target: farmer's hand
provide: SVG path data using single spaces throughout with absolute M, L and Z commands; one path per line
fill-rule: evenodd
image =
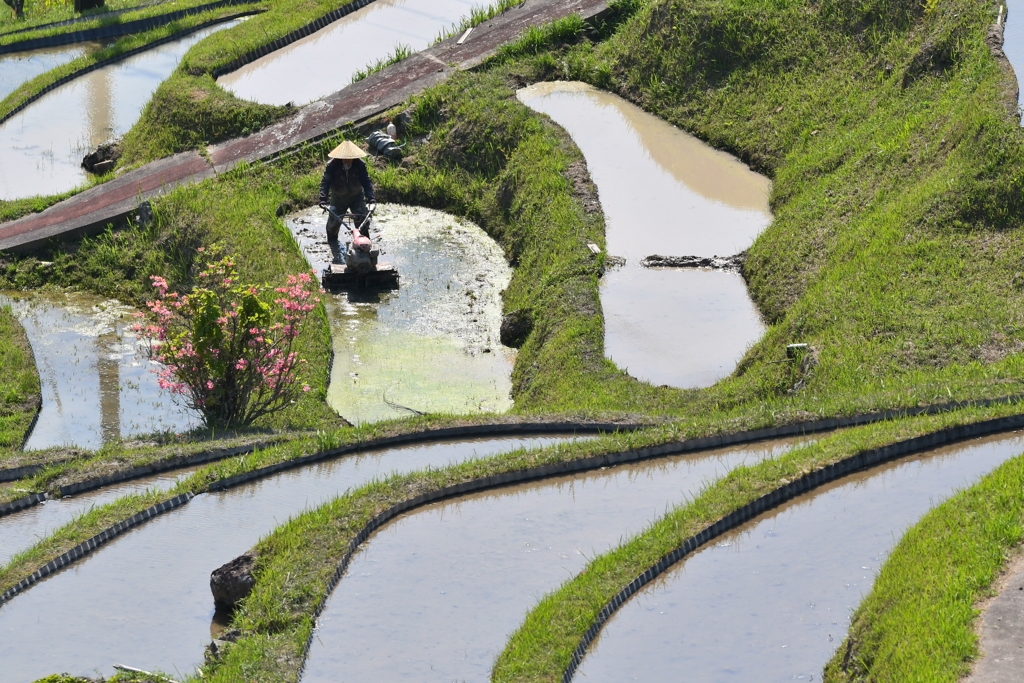
M 367 206 L 368 210 L 368 212 L 372 212 L 371 213 L 375 210 L 376 206 L 376 202 L 369 202 Z
M 318 204 L 319 207 L 324 210 L 327 210 L 329 204 L 325 201 L 320 201 Z

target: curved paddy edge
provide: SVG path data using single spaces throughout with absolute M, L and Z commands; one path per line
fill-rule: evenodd
M 99 59 L 55 78 L 30 94 L 23 97 L 0 116 L 0 124 L 2 124 L 51 91 L 95 70 L 111 65 L 128 58 L 164 44 L 178 40 L 194 32 L 225 22 L 262 13 L 267 10 L 255 9 L 220 16 L 196 24 L 110 56 Z M 34 79 L 44 82 L 56 72 L 64 70 L 59 68 Z M 91 61 L 94 56 L 85 56 L 71 63 Z M 244 4 L 239 1 L 228 4 Z M 17 91 L 11 95 L 16 95 Z
M 541 600 L 527 616 L 497 660 L 492 676 L 492 681 L 559 680 L 569 682 L 590 645 L 613 614 L 630 596 L 701 546 L 758 515 L 800 495 L 860 469 L 956 441 L 1024 428 L 1024 414 L 972 421 L 951 413 L 886 423 L 842 432 L 772 461 L 752 467 L 740 467 L 711 486 L 697 499 L 670 512 L 644 533 L 592 561 L 584 571 Z
M 203 674 L 216 680 L 233 680 L 243 666 L 246 671 L 287 669 L 289 679 L 301 672 L 316 618 L 325 605 L 331 590 L 341 577 L 353 552 L 372 532 L 397 515 L 438 500 L 522 482 L 630 462 L 780 436 L 790 436 L 807 432 L 792 426 L 680 442 L 643 445 L 645 433 L 621 435 L 594 443 L 565 445 L 519 456 L 515 454 L 404 476 L 398 476 L 365 487 L 291 520 L 259 543 L 255 550 L 258 557 L 256 586 L 231 623 L 245 635 L 240 642 Z M 832 464 L 851 454 L 856 463 L 865 460 L 861 452 L 875 448 L 894 456 L 903 449 L 920 449 L 938 443 L 1024 427 L 1024 415 L 1012 415 L 980 421 L 978 412 L 970 411 L 890 422 L 874 427 L 842 433 L 826 441 L 838 443 L 841 457 L 815 458 L 823 448 L 798 449 L 784 461 L 789 466 L 796 457 L 798 465 Z M 731 503 L 712 513 L 710 521 L 732 513 L 750 500 L 743 500 L 739 506 Z M 712 492 L 736 479 L 735 472 L 711 487 Z M 259 638 L 260 650 L 243 645 L 248 637 Z M 301 652 L 295 649 L 295 643 L 305 643 Z M 759 467 L 778 468 L 770 463 Z

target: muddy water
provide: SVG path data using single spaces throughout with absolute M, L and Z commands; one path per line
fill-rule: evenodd
M 955 490 L 965 488 L 1004 461 L 1024 452 L 1024 435 L 1017 433 L 971 441 L 862 472 L 806 495 L 758 519 L 688 559 L 632 599 L 613 617 L 584 661 L 574 680 L 592 682 L 672 680 L 683 670 L 691 680 L 819 680 L 823 667 L 847 633 L 851 612 L 870 589 L 881 564 L 906 529 Z
M 126 133 L 135 122 L 157 86 L 173 72 L 181 58 L 190 47 L 210 34 L 236 25 L 240 20 L 234 20 L 190 34 L 182 39 L 155 47 L 150 50 L 84 75 L 52 91 L 0 125 L 0 199 L 7 200 L 38 195 L 49 195 L 68 191 L 86 182 L 89 176 L 81 166 L 83 156 L 98 144 Z
M 512 631 L 541 596 L 580 571 L 590 557 L 606 551 L 663 514 L 667 507 L 694 495 L 702 485 L 741 464 L 774 456 L 789 448 L 789 442 L 768 443 L 663 459 L 538 482 L 436 504 L 402 517 L 376 534 L 356 557 L 331 598 L 314 639 L 303 683 L 349 680 L 414 681 L 420 682 L 487 681 L 493 660 Z
M 113 675 L 112 664 L 118 663 L 185 675 L 202 662 L 205 645 L 209 643 L 214 612 L 208 577 L 212 570 L 252 547 L 261 537 L 296 514 L 383 475 L 451 464 L 524 446 L 546 445 L 562 439 L 548 437 L 529 439 L 506 438 L 446 442 L 398 448 L 352 456 L 292 470 L 224 492 L 199 495 L 187 505 L 152 520 L 109 543 L 103 549 L 37 585 L 0 608 L 0 683 L 23 683 L 62 670 L 77 675 Z
M 607 254 L 625 259 L 625 266 L 610 269 L 601 286 L 606 355 L 634 376 L 655 383 L 684 387 L 707 386 L 729 374 L 748 346 L 761 337 L 764 327 L 739 274 L 707 271 L 646 270 L 638 264 L 647 255 L 731 255 L 746 249 L 772 219 L 767 203 L 771 183 L 728 154 L 719 151 L 616 96 L 581 83 L 540 83 L 518 91 L 519 99 L 533 109 L 546 114 L 567 130 L 583 153 L 598 190 L 606 220 Z
M 402 286 L 394 292 L 333 294 L 326 296 L 335 354 L 327 400 L 337 412 L 356 424 L 424 412 L 502 412 L 511 408 L 511 372 L 515 353 L 500 344 L 501 294 L 512 274 L 499 246 L 479 227 L 445 213 L 424 208 L 380 204 L 370 232 L 382 249 L 381 259 L 398 267 Z M 317 274 L 329 261 L 322 210 L 314 208 L 286 216 L 284 220 Z
M 135 479 L 76 496 L 49 500 L 16 513 L 0 517 L 0 567 L 8 562 L 12 556 L 25 550 L 60 527 L 94 507 L 99 507 L 110 503 L 123 496 L 144 492 L 148 489 L 167 489 L 199 468 L 192 467 L 143 478 Z
M 456 23 L 477 4 L 468 0 L 375 0 L 368 5 L 336 21 L 317 32 L 218 79 L 220 85 L 242 98 L 268 104 L 305 104 L 340 90 L 350 84 L 353 75 L 370 64 L 390 56 L 398 45 L 404 45 L 418 51 L 428 47 L 437 36 Z
M 29 450 L 68 445 L 97 450 L 105 442 L 132 435 L 168 431 L 180 432 L 201 424 L 198 417 L 175 404 L 169 395 L 161 390 L 151 369 L 157 367 L 145 358 L 130 327 L 134 322 L 133 309 L 116 301 L 79 293 L 50 294 L 0 293 L 0 305 L 8 303 L 25 329 L 31 345 L 40 377 L 42 393 L 42 410 L 26 445 Z
M 54 48 L 45 48 L 0 56 L 0 100 L 2 100 L 24 83 L 50 70 L 101 49 L 102 45 L 97 42 L 87 42 L 69 46 L 62 46 Z

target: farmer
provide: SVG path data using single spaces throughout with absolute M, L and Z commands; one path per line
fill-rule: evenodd
M 368 237 L 369 229 L 368 221 L 363 225 L 364 220 L 369 212 L 368 204 L 375 204 L 373 187 L 367 171 L 366 165 L 361 158 L 368 155 L 352 142 L 345 141 L 329 153 L 330 160 L 327 164 L 320 186 L 319 205 L 326 208 L 330 196 L 330 206 L 334 213 L 340 215 L 349 212 L 353 214 L 357 225 L 362 225 L 361 233 Z M 336 245 L 341 224 L 340 220 L 329 213 L 326 228 L 328 244 Z

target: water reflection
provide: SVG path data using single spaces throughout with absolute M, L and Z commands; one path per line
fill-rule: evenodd
M 974 440 L 861 472 L 803 496 L 725 536 L 688 559 L 628 601 L 610 621 L 577 672 L 575 680 L 602 683 L 636 680 L 672 680 L 680 670 L 693 680 L 819 680 L 824 666 L 846 635 L 851 614 L 871 586 L 888 553 L 907 528 L 945 498 L 1024 450 L 1024 436 L 1019 433 Z
M 748 346 L 763 335 L 764 326 L 739 274 L 701 271 L 648 271 L 638 264 L 647 255 L 731 255 L 746 249 L 772 219 L 767 206 L 770 182 L 738 161 L 616 96 L 581 83 L 539 83 L 519 91 L 519 99 L 532 108 L 550 116 L 568 131 L 584 154 L 605 213 L 607 254 L 625 258 L 625 266 L 609 271 L 601 285 L 606 355 L 639 379 L 682 387 L 708 386 L 729 374 Z
M 389 293 L 355 292 L 328 295 L 327 304 L 335 355 L 328 395 L 329 404 L 350 421 L 361 423 L 425 412 L 501 412 L 511 408 L 511 372 L 515 353 L 500 344 L 501 294 L 512 274 L 499 246 L 479 227 L 436 210 L 380 204 L 373 223 L 374 236 L 383 250 L 380 259 L 396 266 L 402 278 L 400 289 Z M 313 208 L 289 216 L 284 220 L 318 274 L 329 260 L 321 209 Z
M 104 46 L 98 42 L 86 42 L 73 45 L 39 49 L 0 56 L 0 101 L 17 89 L 22 84 L 46 72 L 84 56 L 94 53 Z
M 219 78 L 218 83 L 240 97 L 268 104 L 305 104 L 340 90 L 350 84 L 352 75 L 370 64 L 391 55 L 397 45 L 406 45 L 417 51 L 428 47 L 438 35 L 457 22 L 477 4 L 468 0 L 375 0 L 368 5 L 334 22 L 317 32 Z
M 185 52 L 193 45 L 212 33 L 232 27 L 242 20 L 234 20 L 198 31 L 176 41 L 161 45 L 124 60 L 88 73 L 52 91 L 0 125 L 0 199 L 8 200 L 38 195 L 43 196 L 69 191 L 87 181 L 89 175 L 81 167 L 82 158 L 90 149 L 103 142 L 126 133 L 135 122 L 157 86 L 173 72 Z
M 25 329 L 31 345 L 40 377 L 42 393 L 42 410 L 26 445 L 27 450 L 69 445 L 96 450 L 104 443 L 123 436 L 169 430 L 179 432 L 199 425 L 199 418 L 178 406 L 158 387 L 156 378 L 150 371 L 154 366 L 145 359 L 130 327 L 134 322 L 132 309 L 116 301 L 78 293 L 18 293 L 0 294 L 0 304 L 9 304 Z

